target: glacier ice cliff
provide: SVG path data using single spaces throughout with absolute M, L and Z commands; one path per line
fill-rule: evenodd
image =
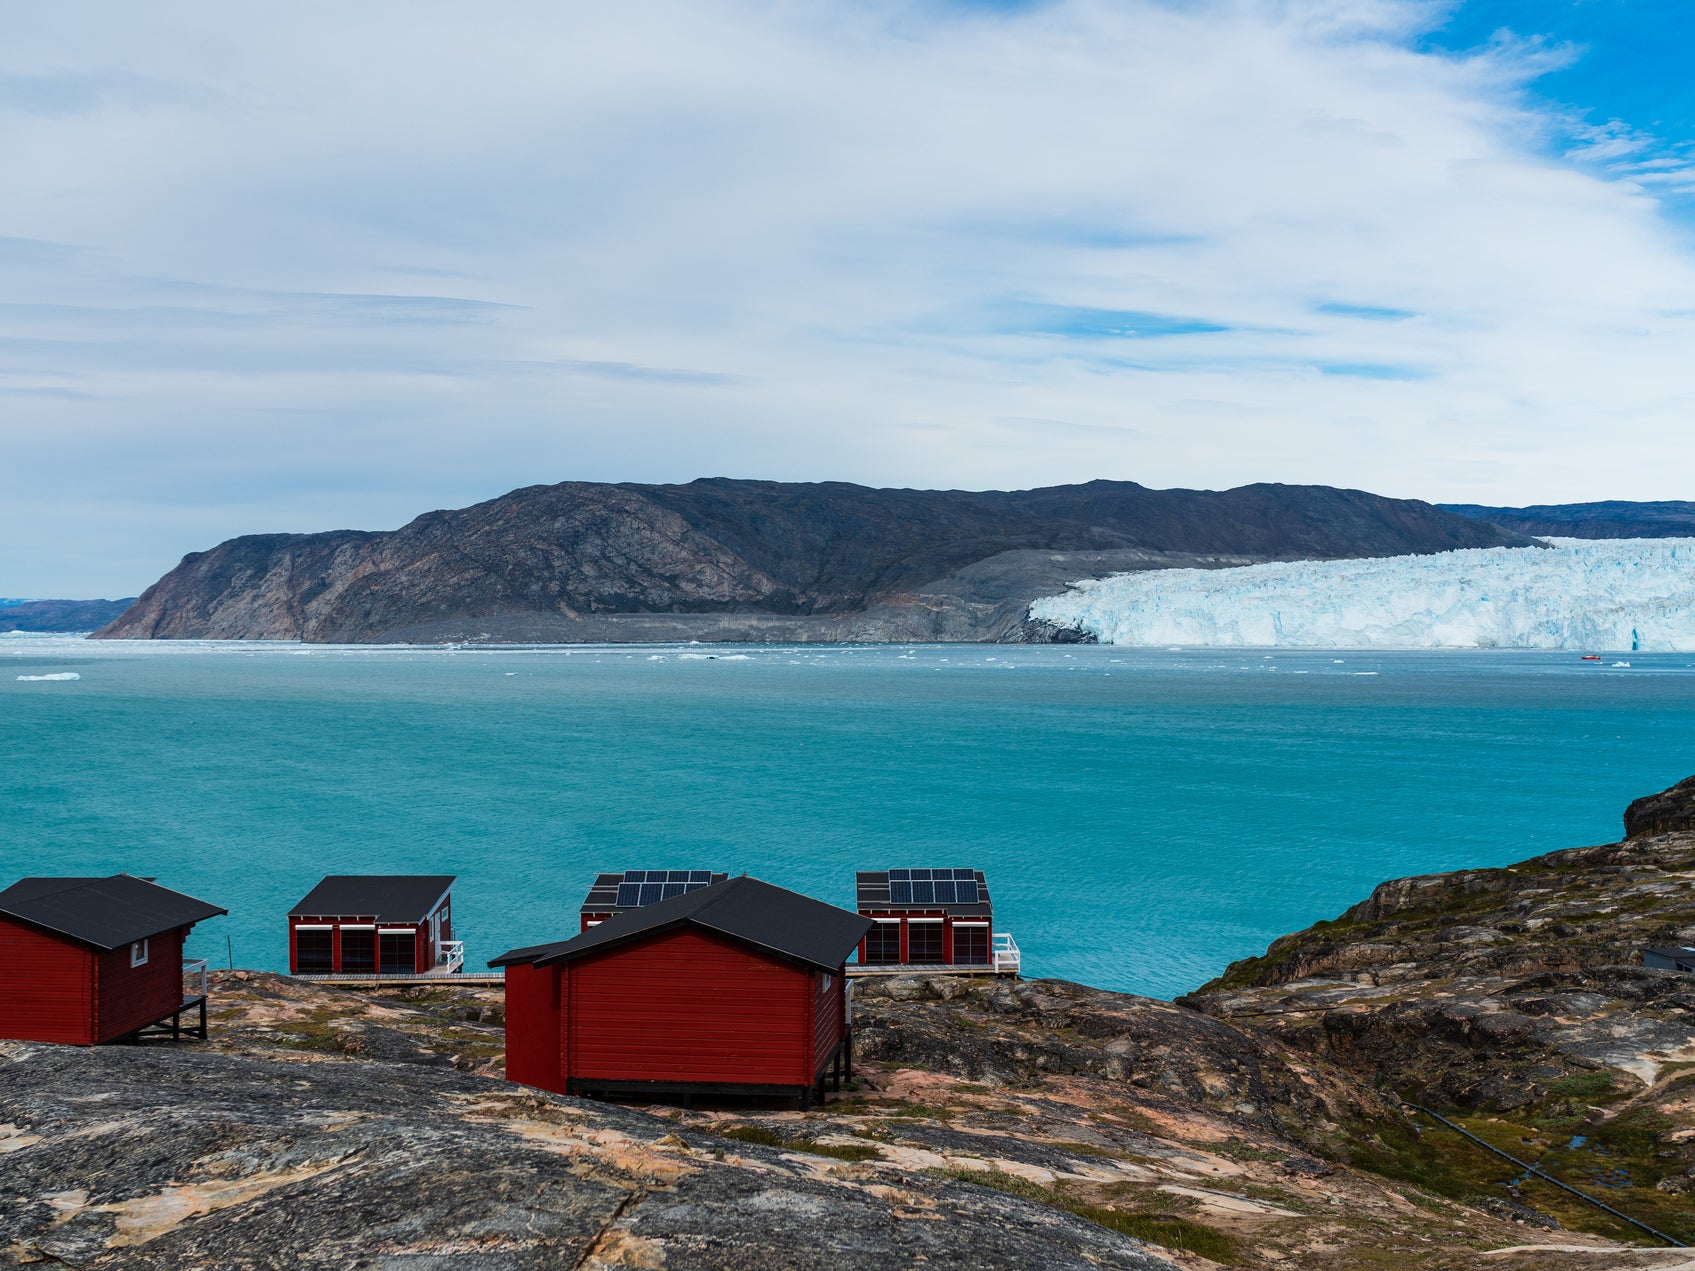
M 1075 583 L 1067 594 L 1039 599 L 1030 606 L 1031 618 L 1091 633 L 1104 644 L 1365 648 L 1481 647 L 1666 651 L 1695 651 L 1695 538 L 1623 540 L 1549 539 L 1550 548 L 1490 548 L 1372 559 L 1282 562 L 1213 570 L 1185 569 L 1131 573 Z

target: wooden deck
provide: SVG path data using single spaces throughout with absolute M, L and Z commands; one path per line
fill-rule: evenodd
M 849 964 L 846 968 L 846 975 L 850 978 L 861 978 L 881 976 L 935 976 L 942 975 L 965 976 L 1003 976 L 1016 978 L 1018 971 L 1017 967 L 997 968 L 988 964 L 964 965 L 936 964 L 879 964 L 871 965 Z
M 504 970 L 494 969 L 483 972 L 459 972 L 394 973 L 382 974 L 353 973 L 296 974 L 292 978 L 314 983 L 353 988 L 404 987 L 413 986 L 499 986 L 504 984 Z

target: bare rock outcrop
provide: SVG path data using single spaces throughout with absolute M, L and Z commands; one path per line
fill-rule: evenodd
M 1691 777 L 1665 790 L 1633 801 L 1623 813 L 1626 839 L 1676 832 L 1695 832 L 1695 777 Z

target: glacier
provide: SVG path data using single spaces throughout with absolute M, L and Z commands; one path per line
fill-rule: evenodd
M 1589 540 L 1547 539 L 1548 547 L 1467 549 L 1429 555 L 1343 560 L 1281 562 L 1231 568 L 1141 571 L 1074 583 L 1066 594 L 1039 599 L 1030 606 L 1030 618 L 1090 633 L 1103 643 L 1136 646 L 1359 648 L 1501 648 L 1687 652 L 1695 649 L 1695 538 Z

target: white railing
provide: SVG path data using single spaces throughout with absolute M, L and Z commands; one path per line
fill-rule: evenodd
M 185 984 L 189 986 L 188 996 L 206 996 L 208 991 L 208 961 L 204 959 L 185 959 L 182 965 L 182 971 Z
M 996 973 L 1008 972 L 1017 973 L 1021 967 L 1021 953 L 1013 937 L 1008 933 L 993 933 L 993 968 Z
M 458 971 L 464 964 L 464 941 L 442 941 L 438 946 L 437 964 L 435 970 L 440 973 L 452 974 Z

